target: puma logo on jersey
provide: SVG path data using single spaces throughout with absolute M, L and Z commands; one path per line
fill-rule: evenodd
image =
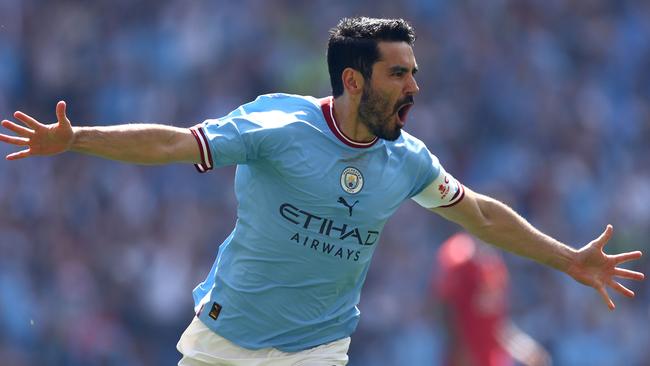
M 360 201 L 356 200 L 351 206 L 343 197 L 339 197 L 337 202 L 342 204 L 347 207 L 349 211 L 349 215 L 352 216 L 352 213 L 353 207 Z

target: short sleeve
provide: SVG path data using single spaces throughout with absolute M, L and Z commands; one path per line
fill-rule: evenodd
M 226 118 L 215 120 L 207 120 L 201 124 L 190 128 L 196 140 L 200 150 L 202 163 L 195 165 L 200 172 L 205 172 L 216 167 L 239 164 L 244 164 L 250 160 L 255 158 L 255 154 L 257 143 L 255 133 L 262 127 L 252 122 L 241 118 Z
M 190 129 L 197 142 L 201 157 L 201 163 L 194 165 L 199 172 L 206 172 L 216 167 L 248 163 L 266 155 L 265 148 L 271 145 L 268 140 L 274 136 L 278 138 L 282 134 L 269 134 L 268 132 L 279 125 L 283 120 L 285 115 L 278 110 L 282 105 L 282 99 L 268 96 L 261 96 L 253 102 L 243 105 L 226 116 L 218 119 L 209 119 L 195 126 Z
M 450 174 L 446 172 L 444 168 L 440 165 L 439 161 L 435 156 L 431 155 L 431 161 L 437 174 L 436 178 L 416 195 L 411 198 L 420 205 L 426 208 L 447 207 L 453 206 L 462 200 L 464 196 L 464 189 L 461 183 Z

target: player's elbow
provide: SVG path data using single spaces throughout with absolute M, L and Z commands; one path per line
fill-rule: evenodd
M 483 195 L 477 195 L 476 204 L 476 213 L 475 218 L 471 224 L 473 227 L 473 231 L 488 232 L 495 229 L 498 223 L 496 219 L 498 217 L 497 213 L 502 204 L 498 201 Z
M 177 130 L 171 131 L 163 143 L 159 147 L 159 154 L 161 158 L 161 163 L 173 163 L 177 162 L 194 163 L 200 162 L 200 153 L 195 139 L 189 129 L 175 129 Z

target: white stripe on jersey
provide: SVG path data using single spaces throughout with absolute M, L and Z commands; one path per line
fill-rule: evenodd
M 333 98 L 334 97 L 330 97 L 329 103 L 329 113 L 332 121 L 334 122 L 333 125 L 336 130 L 337 135 L 342 138 L 350 144 L 357 147 L 368 147 L 373 145 L 378 139 L 375 135 L 375 138 L 368 142 L 361 142 L 352 140 L 347 137 L 340 129 L 334 115 Z
M 190 128 L 190 129 L 196 140 L 199 147 L 202 163 L 200 164 L 194 164 L 198 171 L 202 173 L 206 172 L 212 168 L 210 153 L 206 139 L 204 135 L 198 126 Z

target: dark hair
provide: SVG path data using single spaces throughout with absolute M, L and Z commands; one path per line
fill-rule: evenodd
M 378 60 L 380 56 L 377 45 L 381 41 L 405 42 L 412 46 L 416 37 L 413 27 L 403 19 L 382 19 L 362 17 L 342 18 L 337 26 L 330 30 L 327 52 L 327 59 L 333 96 L 337 97 L 343 94 L 343 84 L 341 78 L 342 73 L 345 68 L 350 67 L 361 72 L 365 80 L 369 80 L 372 75 L 372 67 Z

